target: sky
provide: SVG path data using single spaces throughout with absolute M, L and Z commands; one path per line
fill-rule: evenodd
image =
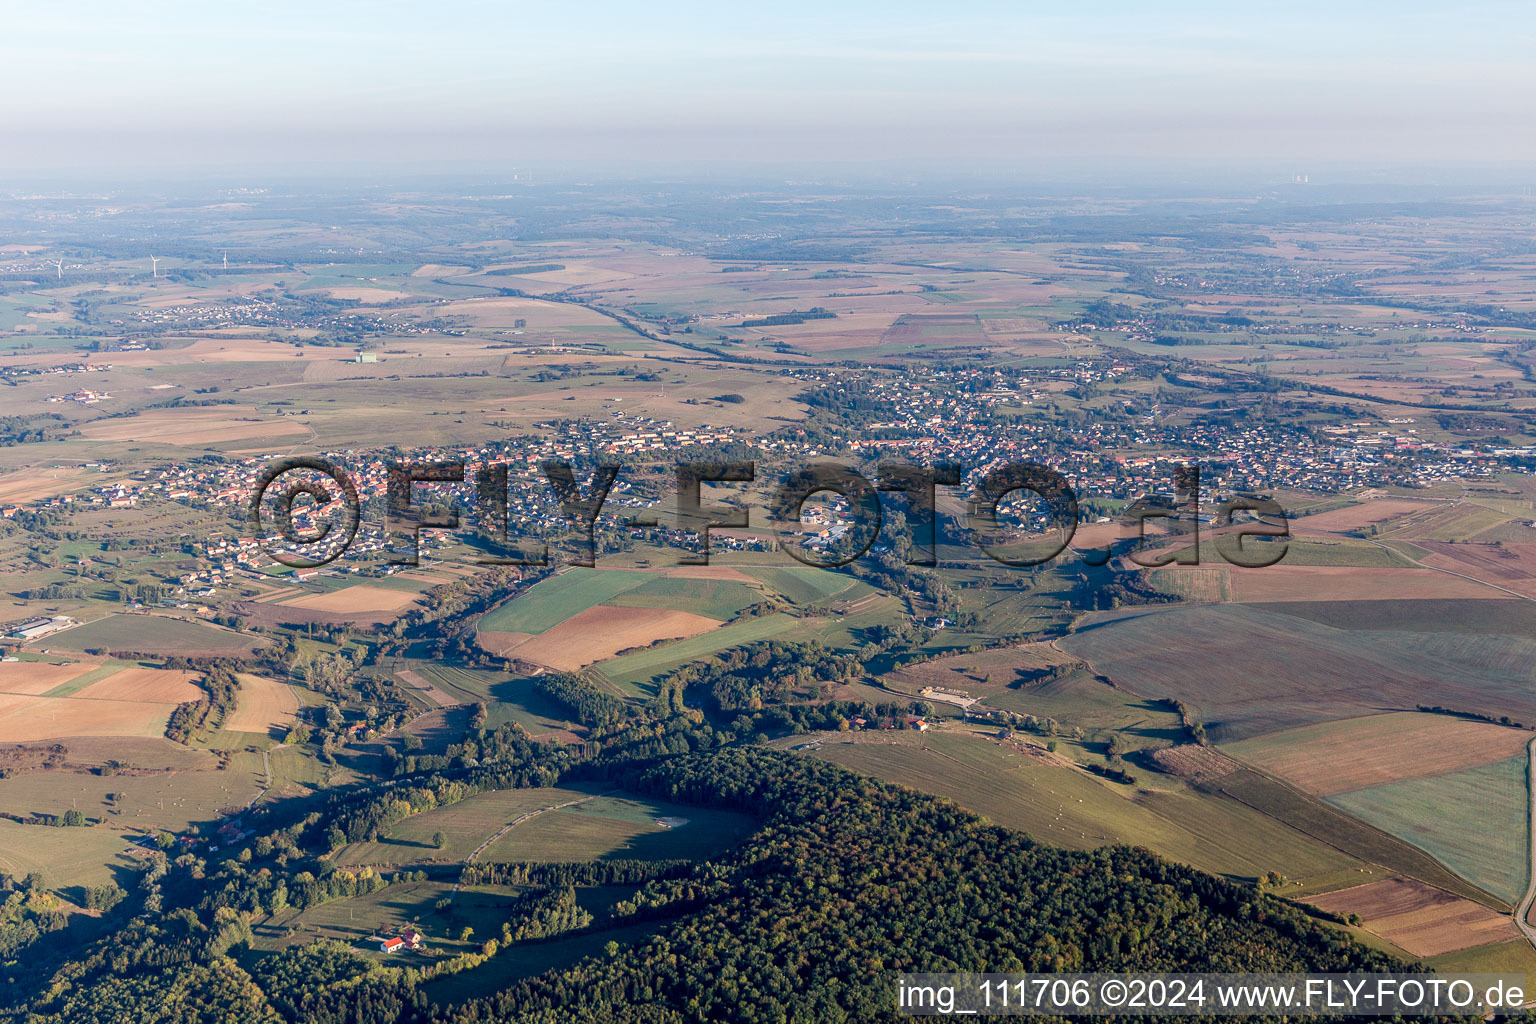
M 584 160 L 615 167 L 656 161 L 736 164 L 882 162 L 1021 169 L 1074 161 L 1262 165 L 1300 172 L 1329 162 L 1536 164 L 1536 63 L 1529 56 L 1536 5 L 1528 2 L 1222 2 L 932 3 L 780 0 L 762 5 L 590 0 L 577 4 L 315 0 L 230 4 L 160 0 L 26 4 L 10 0 L 0 46 L 7 96 L 0 106 L 0 169 L 346 164 L 448 168 L 468 161 L 510 166 Z

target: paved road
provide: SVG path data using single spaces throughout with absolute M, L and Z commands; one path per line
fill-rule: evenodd
M 1536 738 L 1528 744 L 1528 756 L 1530 760 L 1530 775 L 1528 779 L 1528 789 L 1530 794 L 1529 839 L 1530 873 L 1528 887 L 1514 914 L 1515 923 L 1531 944 L 1536 947 L 1536 928 L 1527 923 L 1526 917 L 1532 905 L 1536 900 Z

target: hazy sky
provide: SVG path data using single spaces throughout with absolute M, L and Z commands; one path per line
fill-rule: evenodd
M 239 3 L 181 2 L 22 4 L 12 1 L 0 42 L 7 96 L 0 108 L 0 166 L 22 168 L 328 161 L 431 163 L 464 160 L 891 160 L 1005 164 L 1066 159 L 1271 162 L 1303 169 L 1312 161 L 1536 162 L 1536 63 L 1530 56 L 1536 8 L 1531 2 L 1113 2 L 1033 3 L 771 2 L 744 9 L 728 2 L 547 4 L 322 0 Z

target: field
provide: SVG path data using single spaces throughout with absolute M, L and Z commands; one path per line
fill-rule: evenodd
M 943 734 L 916 738 L 900 735 L 827 740 L 814 749 L 814 754 L 855 770 L 953 800 L 1001 825 L 1021 830 L 1048 844 L 1083 850 L 1117 842 L 1145 846 L 1165 856 L 1212 872 L 1250 879 L 1274 870 L 1294 880 L 1356 876 L 1369 870 L 1368 865 L 1233 800 L 1194 791 L 1172 782 L 1167 789 L 1130 788 L 1102 781 L 1055 758 L 1033 755 L 978 736 Z
M 1536 639 L 1536 602 L 1500 598 L 1494 599 L 1389 599 L 1341 601 L 1291 601 L 1256 604 L 1255 609 L 1262 612 L 1297 616 L 1340 629 L 1380 631 L 1467 633 L 1485 636 L 1515 636 Z
M 221 726 L 225 731 L 270 734 L 284 732 L 293 724 L 299 704 L 296 695 L 288 684 L 257 675 L 242 674 L 238 676 L 240 687 L 235 710 L 228 715 Z
M 1269 734 L 1223 747 L 1227 753 L 1314 794 L 1330 796 L 1404 780 L 1448 774 L 1521 755 L 1532 734 L 1522 730 L 1441 715 L 1404 712 L 1353 718 Z
M 1329 802 L 1379 828 L 1420 847 L 1470 881 L 1513 903 L 1526 889 L 1528 870 L 1528 826 L 1527 757 L 1522 755 L 1453 774 L 1394 782 L 1329 798 Z
M 1409 649 L 1412 635 L 1341 630 L 1290 615 L 1268 615 L 1247 606 L 1226 605 L 1124 613 L 1100 618 L 1059 642 L 1061 648 L 1088 661 L 1094 669 L 1135 693 L 1153 697 L 1176 697 L 1190 705 L 1215 741 L 1228 742 L 1295 727 L 1390 710 L 1408 710 L 1425 703 L 1536 722 L 1536 697 L 1527 681 L 1493 669 L 1482 653 L 1486 640 L 1465 636 L 1461 645 L 1440 644 L 1431 649 Z
M 0 818 L 0 873 L 7 874 L 19 880 L 32 871 L 42 872 L 45 886 L 55 889 L 78 886 L 99 885 L 115 881 L 127 887 L 137 862 L 123 853 L 129 848 L 129 835 L 115 829 L 101 828 L 61 828 L 39 825 L 24 825 Z
M 43 638 L 34 644 L 39 648 L 68 651 L 126 651 L 167 655 L 237 656 L 249 654 L 265 642 L 227 629 L 160 615 L 134 614 L 115 614 Z
M 601 673 L 617 685 L 636 695 L 646 695 L 650 689 L 647 685 L 653 678 L 685 663 L 730 648 L 781 636 L 797 629 L 801 621 L 779 613 L 774 613 L 760 617 L 740 620 L 698 636 L 615 658 L 602 664 Z
M 751 817 L 728 811 L 672 804 L 650 798 L 601 795 L 572 806 L 531 817 L 494 841 L 478 858 L 485 862 L 560 862 L 608 859 L 706 859 L 736 845 L 754 830 L 755 824 Z
M 529 590 L 482 617 L 478 625 L 481 631 L 539 634 L 577 614 L 647 582 L 649 575 L 639 572 L 574 568 L 542 581 Z
M 719 620 L 685 611 L 642 607 L 621 607 L 598 605 L 580 612 L 556 626 L 526 640 L 497 648 L 497 654 L 566 671 L 572 671 L 635 648 L 646 648 L 661 641 L 693 637 L 719 627 Z
M 60 666 L 40 666 L 41 676 L 29 675 L 35 663 L 17 662 L 3 664 L 4 676 L 20 677 L 17 690 L 0 691 L 0 743 L 91 737 L 162 737 L 170 714 L 179 703 L 200 699 L 204 693 L 191 682 L 195 674 L 116 663 L 97 666 L 79 663 Z M 45 691 L 28 693 L 24 690 L 36 691 L 45 683 L 53 684 Z
M 1439 504 L 1399 499 L 1377 499 L 1298 518 L 1291 524 L 1294 531 L 1317 531 L 1337 533 L 1348 533 L 1403 516 L 1439 508 Z
M 599 791 L 573 788 L 535 788 L 504 790 L 478 794 L 451 805 L 411 816 L 395 826 L 388 835 L 376 841 L 349 845 L 335 855 L 339 866 L 401 864 L 422 862 L 461 861 L 472 853 L 489 837 L 518 817 L 575 800 L 589 799 Z M 444 847 L 433 846 L 432 837 L 439 831 L 444 834 Z
M 493 791 L 405 819 L 380 841 L 349 845 L 336 856 L 339 866 L 461 861 L 478 851 L 477 861 L 576 861 L 616 857 L 654 859 L 706 857 L 731 846 L 753 830 L 751 818 L 730 812 L 679 806 L 644 798 L 612 795 L 597 786 L 581 786 Z M 435 848 L 431 839 L 439 830 L 444 836 L 443 848 Z
M 102 776 L 82 773 L 42 772 L 18 775 L 0 781 L 0 812 L 25 816 L 33 813 L 59 815 L 72 808 L 82 811 L 88 820 L 99 820 L 120 828 L 144 829 L 161 828 L 181 833 L 192 823 L 207 824 L 247 804 L 259 791 L 264 778 L 260 755 L 237 754 L 227 769 L 219 770 L 212 756 L 204 754 L 197 762 L 204 766 L 186 770 L 179 764 L 186 752 L 173 755 L 157 762 L 146 756 L 141 760 L 146 768 L 176 767 L 151 774 Z M 118 800 L 110 800 L 108 794 L 118 794 Z
M 1511 919 L 1480 905 L 1410 879 L 1397 877 L 1307 898 L 1307 902 L 1343 916 L 1358 914 L 1367 928 L 1417 957 L 1427 957 L 1508 940 L 1520 936 Z
M 1508 596 L 1482 584 L 1428 568 L 1380 568 L 1294 565 L 1288 559 L 1264 569 L 1232 569 L 1230 575 L 1233 600 L 1246 603 L 1281 602 L 1348 602 L 1381 600 L 1384 594 L 1391 594 L 1394 599 L 1500 599 Z
M 88 662 L 73 662 L 53 663 L 31 661 L 0 662 L 0 694 L 43 695 L 53 690 L 62 688 L 71 681 L 94 671 L 96 666 Z
M 317 611 L 348 616 L 360 621 L 390 621 L 417 602 L 417 595 L 409 591 L 362 585 L 355 585 L 338 590 L 281 599 L 278 603 L 283 607 Z

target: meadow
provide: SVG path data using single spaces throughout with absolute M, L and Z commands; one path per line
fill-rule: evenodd
M 1470 881 L 1507 900 L 1516 902 L 1526 889 L 1528 873 L 1529 802 L 1525 754 L 1456 773 L 1398 781 L 1328 798 L 1329 802 L 1375 826 L 1421 848 Z

